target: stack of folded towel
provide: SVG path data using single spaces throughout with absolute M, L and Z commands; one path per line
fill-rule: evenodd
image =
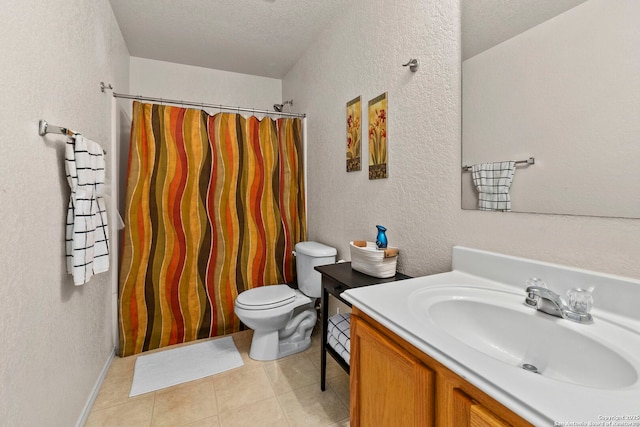
M 328 319 L 327 341 L 330 346 L 345 360 L 347 364 L 350 364 L 350 313 L 345 314 L 336 314 Z

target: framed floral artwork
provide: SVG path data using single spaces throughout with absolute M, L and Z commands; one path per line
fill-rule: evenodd
M 362 136 L 361 127 L 361 99 L 360 96 L 348 102 L 346 111 L 347 133 L 346 166 L 347 172 L 357 171 L 361 171 L 361 140 Z
M 369 179 L 379 179 L 388 177 L 387 162 L 387 94 L 386 92 L 369 101 L 368 106 L 369 140 Z

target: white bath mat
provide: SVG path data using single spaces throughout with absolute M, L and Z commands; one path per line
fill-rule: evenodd
M 242 366 L 243 362 L 231 336 L 218 339 L 158 352 L 150 355 L 140 356 L 136 359 L 133 381 L 130 393 L 130 397 L 198 379 Z

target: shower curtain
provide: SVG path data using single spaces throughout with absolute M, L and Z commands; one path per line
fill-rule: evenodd
M 119 297 L 120 355 L 125 356 L 178 343 L 235 332 L 241 327 L 233 309 L 238 292 L 258 286 L 289 282 L 294 279 L 295 267 L 292 251 L 296 243 L 306 239 L 301 119 L 245 118 L 238 114 L 221 113 L 211 116 L 200 110 L 136 102 L 133 106 L 133 115 L 127 184 L 125 223 L 121 264 Z

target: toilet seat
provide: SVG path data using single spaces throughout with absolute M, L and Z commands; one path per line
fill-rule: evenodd
M 275 308 L 290 304 L 295 300 L 296 294 L 293 289 L 286 285 L 267 285 L 241 292 L 238 296 L 235 302 L 237 306 L 246 310 L 266 310 Z

